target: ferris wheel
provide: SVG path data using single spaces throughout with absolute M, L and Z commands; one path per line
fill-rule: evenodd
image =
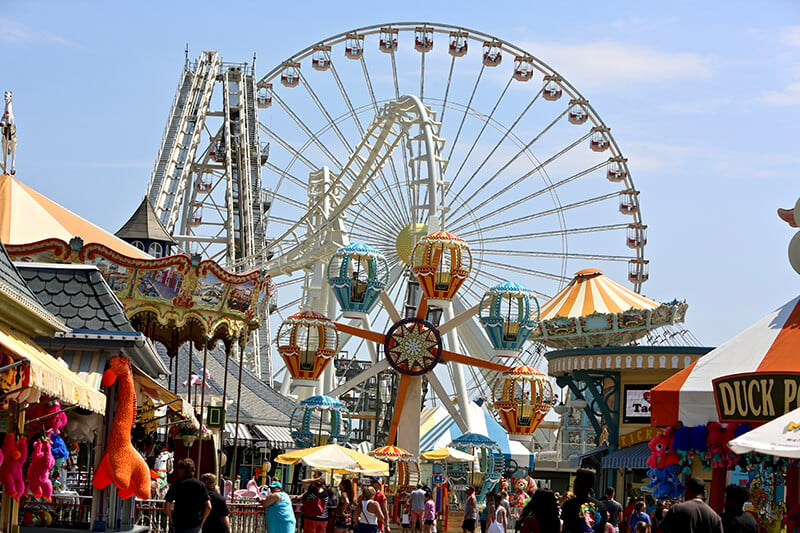
M 336 318 L 341 315 L 328 291 L 325 272 L 329 258 L 344 245 L 359 241 L 375 247 L 388 259 L 388 278 L 385 293 L 405 317 L 417 316 L 419 291 L 409 273 L 409 255 L 421 236 L 443 229 L 463 239 L 472 251 L 474 271 L 448 309 L 428 309 L 430 320 L 450 320 L 477 304 L 488 289 L 507 280 L 528 287 L 543 303 L 572 278 L 572 273 L 588 266 L 603 269 L 612 279 L 627 280 L 637 292 L 649 276 L 645 256 L 646 232 L 635 188 L 625 158 L 603 120 L 580 92 L 555 70 L 528 51 L 488 34 L 444 24 L 396 23 L 366 27 L 332 36 L 288 57 L 256 82 L 260 137 L 270 143 L 262 174 L 268 208 L 265 212 L 266 247 L 248 261 L 264 265 L 278 285 L 278 309 L 271 317 L 272 337 L 284 319 L 303 307 Z M 449 349 L 485 357 L 493 352 L 476 319 L 460 324 L 447 341 Z M 486 393 L 494 373 L 445 365 L 455 393 L 473 388 Z M 369 361 L 374 345 L 351 337 L 341 347 L 352 360 Z M 380 304 L 367 315 L 373 329 L 387 331 L 395 322 Z M 335 389 L 333 373 L 329 374 L 324 390 Z

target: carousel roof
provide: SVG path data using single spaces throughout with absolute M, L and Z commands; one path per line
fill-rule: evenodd
M 800 295 L 777 309 L 684 369 L 658 385 L 651 390 L 652 425 L 668 426 L 680 421 L 685 425 L 705 424 L 718 418 L 712 383 L 715 378 L 742 373 L 800 373 L 800 359 L 796 356 L 800 345 Z
M 632 309 L 655 309 L 661 304 L 634 292 L 606 277 L 601 270 L 590 268 L 577 272 L 573 280 L 553 297 L 550 301 L 543 305 L 540 311 L 540 319 L 545 320 L 559 316 L 564 317 L 581 317 L 591 315 L 595 313 L 619 313 Z
M 98 243 L 126 256 L 137 258 L 151 258 L 145 252 L 131 245 L 74 213 L 20 182 L 10 175 L 0 175 L 0 240 L 5 244 L 26 244 L 48 239 L 56 238 L 68 242 L 74 237 L 80 237 L 87 243 Z

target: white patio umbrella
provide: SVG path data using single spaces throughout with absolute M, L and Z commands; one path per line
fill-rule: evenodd
M 740 454 L 755 452 L 774 456 L 790 458 L 800 458 L 800 409 L 796 409 L 773 420 L 734 439 L 727 444 L 734 453 Z
M 284 464 L 294 464 L 301 463 L 316 469 L 332 471 L 330 473 L 359 473 L 369 475 L 386 475 L 389 471 L 388 463 L 346 448 L 336 444 L 322 446 L 292 451 L 278 456 L 276 462 Z

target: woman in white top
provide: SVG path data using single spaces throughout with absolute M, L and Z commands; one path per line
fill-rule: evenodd
M 378 521 L 384 521 L 385 519 L 381 506 L 373 499 L 376 493 L 374 488 L 368 486 L 362 488 L 362 493 L 360 503 L 355 509 L 353 520 L 357 525 L 357 533 L 377 533 L 378 529 Z
M 500 504 L 498 497 L 494 499 L 496 505 L 493 519 L 488 528 L 488 533 L 505 533 L 508 523 L 508 515 L 504 506 Z

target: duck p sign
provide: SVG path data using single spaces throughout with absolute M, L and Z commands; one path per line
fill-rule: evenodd
M 716 378 L 713 382 L 715 400 L 720 422 L 747 422 L 768 421 L 800 407 L 800 373 L 745 373 Z

